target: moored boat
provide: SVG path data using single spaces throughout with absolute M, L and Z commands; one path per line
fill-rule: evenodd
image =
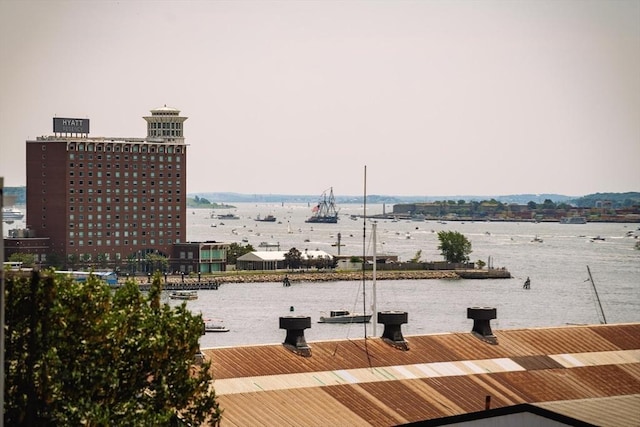
M 586 218 L 581 216 L 574 216 L 570 217 L 566 217 L 562 218 L 561 217 L 560 224 L 586 224 Z
M 187 300 L 194 300 L 198 299 L 198 295 L 197 291 L 193 290 L 178 290 L 170 293 L 170 298 L 172 299 Z
M 276 221 L 276 217 L 272 215 L 266 215 L 265 217 L 261 217 L 258 213 L 258 215 L 255 219 L 255 221 L 264 222 L 274 222 Z
M 223 220 L 235 220 L 240 219 L 240 217 L 232 213 L 228 213 L 230 214 L 221 214 L 217 215 L 217 218 Z
M 203 319 L 203 327 L 205 333 L 228 332 L 231 330 L 223 324 L 222 320 L 208 319 Z
M 16 220 L 22 220 L 24 216 L 24 213 L 20 210 L 14 207 L 3 207 L 2 210 L 2 220 L 6 222 L 12 222 Z
M 353 323 L 367 323 L 371 320 L 372 314 L 365 314 L 351 313 L 347 310 L 330 310 L 330 316 L 321 316 L 318 323 L 340 323 L 344 324 Z

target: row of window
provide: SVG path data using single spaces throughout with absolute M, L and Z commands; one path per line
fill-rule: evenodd
M 130 180 L 120 181 L 113 181 L 109 179 L 105 180 L 98 179 L 95 183 L 98 186 L 102 186 L 104 182 L 104 184 L 108 186 L 114 185 L 118 186 L 122 185 L 127 186 L 131 185 L 136 186 L 141 185 L 145 187 L 149 184 L 151 186 L 155 186 L 157 181 L 158 186 L 173 186 L 174 181 L 169 180 L 167 181 L 162 180 L 156 181 L 148 181 L 144 180 L 140 181 L 136 180 L 128 181 Z M 68 185 L 85 185 L 85 180 L 77 180 L 77 184 L 75 180 L 70 180 Z M 91 180 L 86 181 L 86 185 L 94 185 L 94 181 Z M 182 181 L 175 181 L 175 186 L 180 186 Z
M 136 212 L 139 210 L 145 212 L 148 210 L 152 212 L 156 211 L 156 205 L 144 206 L 138 207 L 138 205 L 131 205 L 133 206 L 125 205 L 123 206 L 117 205 L 115 206 L 105 206 L 104 210 L 108 212 L 114 211 L 115 212 L 120 212 L 122 211 L 127 212 L 131 211 Z M 157 210 L 161 212 L 165 210 L 172 211 L 173 207 L 170 205 L 166 206 L 162 205 L 157 206 Z M 103 206 L 99 205 L 95 207 L 95 212 L 103 212 Z M 84 212 L 85 206 L 80 205 L 77 210 L 80 212 Z M 94 206 L 87 206 L 86 210 L 91 212 L 94 211 Z M 70 206 L 69 209 L 70 213 L 76 211 L 75 206 Z M 180 206 L 175 207 L 176 212 L 180 212 Z M 44 206 L 42 210 L 46 210 Z M 170 217 L 170 213 L 168 216 Z
M 78 143 L 74 142 L 69 142 L 67 145 L 67 151 L 108 152 L 131 152 L 135 153 L 139 152 L 144 153 L 161 153 L 178 154 L 182 153 L 187 147 L 173 145 L 151 144 L 138 144 L 116 143 L 86 143 L 82 142 Z M 46 152 L 46 144 L 43 143 L 42 150 Z
M 182 131 L 178 130 L 149 130 L 148 135 L 150 137 L 182 137 Z
M 110 170 L 104 173 L 104 177 L 112 177 L 118 178 L 122 177 L 126 178 L 130 177 L 130 174 L 127 170 L 121 174 L 120 170 L 112 173 Z M 103 177 L 103 171 L 96 171 L 95 173 L 97 177 Z M 94 177 L 94 172 L 90 170 L 86 173 L 88 177 Z M 78 171 L 77 174 L 78 177 L 84 177 L 84 171 Z M 156 172 L 150 172 L 149 175 L 150 178 L 156 178 Z M 143 172 L 139 174 L 142 178 L 146 178 L 148 173 Z M 138 177 L 138 172 L 132 172 L 131 177 L 136 178 Z M 71 170 L 68 176 L 75 177 L 75 171 Z M 158 178 L 164 178 L 164 172 L 158 173 Z M 173 177 L 171 172 L 167 173 L 167 178 L 171 178 Z M 175 175 L 176 179 L 181 177 L 181 173 L 176 173 Z M 70 163 L 70 167 L 73 168 L 75 163 Z M 93 165 L 90 163 L 88 168 L 92 169 Z M 145 167 L 142 169 L 146 169 L 146 165 L 142 165 Z M 127 168 L 128 164 L 124 166 Z M 98 167 L 101 167 L 100 163 Z M 135 166 L 134 169 L 138 169 Z
M 152 203 L 156 201 L 155 197 L 148 198 L 144 197 L 139 198 L 137 197 L 123 197 L 122 200 L 125 203 L 138 203 L 139 199 L 143 203 L 151 202 Z M 86 201 L 89 203 L 102 203 L 103 197 L 87 197 Z M 120 203 L 121 200 L 120 197 L 105 197 L 104 199 L 106 203 Z M 166 198 L 161 196 L 157 198 L 159 203 L 169 203 L 173 202 L 173 197 L 168 197 Z M 75 198 L 70 196 L 69 203 L 72 204 L 75 202 L 80 203 L 84 203 L 85 199 L 82 197 Z M 180 203 L 181 199 L 180 198 L 176 198 L 175 202 Z M 43 199 L 43 204 L 46 203 L 46 199 Z M 167 193 L 171 193 L 170 189 Z
M 136 162 L 140 161 L 143 162 L 152 162 L 181 163 L 182 157 L 178 155 L 174 156 L 168 155 L 167 156 L 161 155 L 156 156 L 152 155 L 148 156 L 144 155 L 139 156 L 135 154 L 131 156 L 127 155 L 121 156 L 125 162 L 133 161 Z M 71 160 L 85 161 L 85 154 L 79 154 L 69 153 L 68 158 Z M 104 160 L 110 162 L 122 160 L 120 155 L 108 155 L 110 154 L 104 156 Z M 86 160 L 94 161 L 94 156 L 92 154 L 87 154 Z M 95 160 L 103 160 L 103 155 L 96 155 Z
M 152 129 L 182 129 L 182 123 L 180 122 L 152 122 L 150 123 L 149 124 L 149 128 Z
M 110 246 L 131 245 L 135 246 L 140 244 L 141 245 L 157 245 L 155 244 L 164 245 L 165 243 L 165 239 L 148 239 L 150 240 L 143 239 L 139 241 L 138 239 L 126 240 L 115 239 L 113 240 L 110 239 L 102 240 L 99 239 L 94 241 L 90 240 L 86 241 L 86 246 Z M 69 240 L 69 246 L 85 246 L 85 240 Z M 174 242 L 172 239 L 166 239 L 166 244 L 171 244 Z M 174 243 L 181 243 L 177 238 Z
M 85 216 L 81 214 L 79 215 L 70 214 L 68 218 L 72 221 L 76 219 L 80 220 L 84 220 Z M 103 219 L 103 215 L 97 213 L 96 218 L 99 221 Z M 106 220 L 111 220 L 113 215 L 107 214 L 104 216 Z M 136 220 L 138 219 L 138 214 L 131 214 L 131 219 Z M 156 218 L 155 214 L 150 214 L 148 219 L 155 220 Z M 120 220 L 121 216 L 117 214 L 113 216 L 114 220 Z M 147 214 L 141 214 L 140 217 L 143 220 L 147 220 Z M 89 221 L 94 219 L 92 214 L 89 214 L 86 216 Z M 163 220 L 165 215 L 159 214 L 157 219 Z M 123 220 L 129 220 L 129 215 L 123 215 Z M 167 220 L 172 218 L 171 214 L 167 214 Z M 144 221 L 141 225 L 145 228 L 146 224 Z M 180 215 L 176 215 L 176 219 L 180 219 Z
M 82 238 L 86 236 L 84 231 L 70 231 L 68 236 L 72 239 L 76 237 Z M 102 237 L 103 235 L 102 231 L 88 231 L 86 234 L 87 237 Z M 122 236 L 126 237 L 133 236 L 138 236 L 138 232 L 134 230 L 127 230 L 122 232 Z M 120 231 L 106 231 L 104 235 L 108 237 L 112 236 L 116 237 L 120 237 L 121 234 Z M 159 230 L 157 233 L 158 236 L 171 236 L 173 231 L 169 230 Z M 156 231 L 147 231 L 145 230 L 140 233 L 141 236 L 149 236 L 156 237 Z M 179 236 L 180 232 L 176 230 L 176 235 Z
M 134 186 L 131 190 L 126 187 L 121 190 L 123 194 L 129 194 L 130 192 L 133 194 L 138 194 L 138 187 Z M 120 186 L 113 189 L 108 187 L 104 191 L 105 193 L 110 194 L 112 193 L 117 194 L 121 193 Z M 84 189 L 82 188 L 77 189 L 70 188 L 68 193 L 73 194 L 77 193 L 80 194 L 84 194 Z M 95 189 L 95 194 L 102 194 L 103 192 L 101 188 Z M 88 194 L 94 194 L 94 188 L 88 188 L 87 191 Z M 149 189 L 149 194 L 155 194 L 155 189 Z M 142 189 L 139 193 L 147 194 L 147 189 Z M 159 194 L 163 194 L 164 191 L 161 187 L 158 191 Z M 42 184 L 44 188 L 44 186 L 47 184 L 43 180 Z M 171 194 L 171 190 L 167 190 L 167 194 Z M 176 193 L 179 194 L 181 190 L 176 190 Z M 43 188 L 42 192 L 45 193 L 45 189 Z

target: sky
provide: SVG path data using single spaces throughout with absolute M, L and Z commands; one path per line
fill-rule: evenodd
M 25 140 L 52 134 L 52 117 L 90 118 L 90 136 L 146 137 L 146 122 L 141 118 L 162 105 L 180 109 L 186 120 L 187 192 L 313 195 L 332 187 L 336 195 L 363 195 L 365 165 L 367 194 L 420 196 L 493 195 L 554 193 L 577 196 L 599 192 L 640 191 L 640 0 L 360 1 L 28 1 L 0 0 L 0 173 L 8 187 L 26 184 Z

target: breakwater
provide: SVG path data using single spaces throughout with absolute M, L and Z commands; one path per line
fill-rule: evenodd
M 221 284 L 264 283 L 284 282 L 285 276 L 290 283 L 311 282 L 358 281 L 363 279 L 363 271 L 283 271 L 277 272 L 249 273 L 245 272 L 239 273 L 230 273 L 218 275 L 204 276 L 200 279 L 192 277 L 168 276 L 164 282 L 164 290 L 196 290 L 217 289 Z M 430 270 L 400 271 L 376 271 L 376 280 L 414 280 L 447 279 L 455 280 L 460 279 L 488 279 L 511 278 L 509 271 L 504 269 L 493 269 L 491 270 Z M 140 279 L 139 284 L 142 290 L 146 290 L 149 286 L 146 279 Z M 367 281 L 374 279 L 372 271 L 366 271 L 364 276 Z M 127 279 L 121 277 L 120 285 Z

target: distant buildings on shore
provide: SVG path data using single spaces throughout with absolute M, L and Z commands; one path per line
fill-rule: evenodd
M 444 202 L 399 204 L 393 205 L 393 212 L 386 217 L 409 218 L 423 220 L 472 220 L 552 222 L 579 223 L 571 221 L 562 221 L 566 219 L 580 218 L 587 222 L 640 222 L 640 205 L 626 208 L 613 208 L 611 203 L 606 201 L 601 202 L 590 208 L 573 207 L 566 204 L 557 205 L 550 201 L 544 204 L 529 203 L 524 205 L 516 204 L 507 204 L 494 201 L 476 202 Z

